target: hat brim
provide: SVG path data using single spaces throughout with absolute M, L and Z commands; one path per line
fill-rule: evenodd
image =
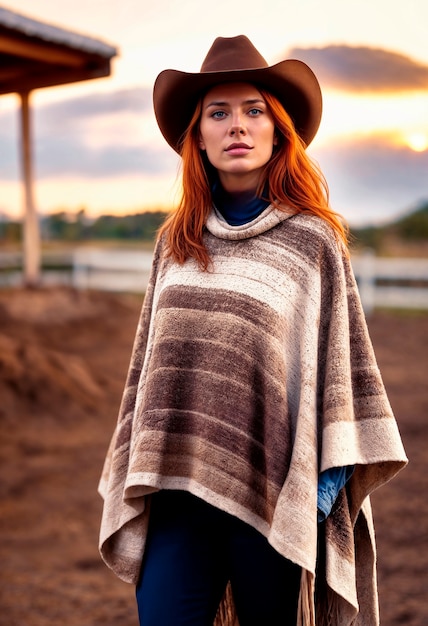
M 306 64 L 299 60 L 289 59 L 272 66 L 261 68 L 212 72 L 190 73 L 169 69 L 160 73 L 155 82 L 153 94 L 154 111 L 160 130 L 170 146 L 179 154 L 182 137 L 189 124 L 199 98 L 210 88 L 218 84 L 234 82 L 249 82 L 266 89 L 277 97 L 293 121 L 296 130 L 307 147 L 315 136 L 321 120 L 322 108 L 322 94 L 316 76 Z

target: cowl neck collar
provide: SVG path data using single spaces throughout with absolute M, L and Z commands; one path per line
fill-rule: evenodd
M 263 197 L 258 197 L 255 190 L 251 190 L 236 192 L 227 192 L 217 181 L 212 188 L 212 193 L 214 206 L 219 210 L 221 214 L 230 225 L 237 226 L 245 224 L 253 220 L 265 210 L 269 206 L 270 202 Z
M 250 238 L 262 234 L 296 213 L 291 209 L 281 210 L 270 204 L 265 210 L 252 220 L 244 224 L 236 226 L 232 226 L 226 221 L 218 210 L 214 206 L 207 219 L 206 224 L 207 230 L 214 236 L 221 239 L 240 240 Z

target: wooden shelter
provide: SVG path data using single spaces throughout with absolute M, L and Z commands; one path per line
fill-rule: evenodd
M 24 218 L 24 280 L 27 285 L 36 285 L 40 279 L 40 240 L 38 218 L 34 200 L 31 149 L 31 123 L 29 94 L 32 90 L 109 76 L 111 72 L 111 59 L 117 55 L 116 48 L 95 39 L 37 21 L 0 7 L 0 94 L 17 93 L 21 101 L 21 154 L 25 209 Z

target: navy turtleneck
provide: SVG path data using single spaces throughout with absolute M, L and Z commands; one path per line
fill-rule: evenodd
M 269 206 L 270 202 L 256 196 L 254 191 L 232 192 L 226 192 L 218 182 L 213 185 L 212 192 L 214 203 L 216 207 L 230 226 L 239 226 L 248 223 L 257 217 Z

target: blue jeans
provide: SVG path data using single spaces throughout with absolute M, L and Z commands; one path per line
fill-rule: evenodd
M 220 602 L 229 579 L 231 583 L 240 626 L 295 626 L 301 571 L 300 567 L 279 555 L 260 533 L 247 524 L 184 491 L 162 491 L 152 496 L 152 501 L 148 537 L 140 578 L 136 591 L 140 626 L 212 626 Z

